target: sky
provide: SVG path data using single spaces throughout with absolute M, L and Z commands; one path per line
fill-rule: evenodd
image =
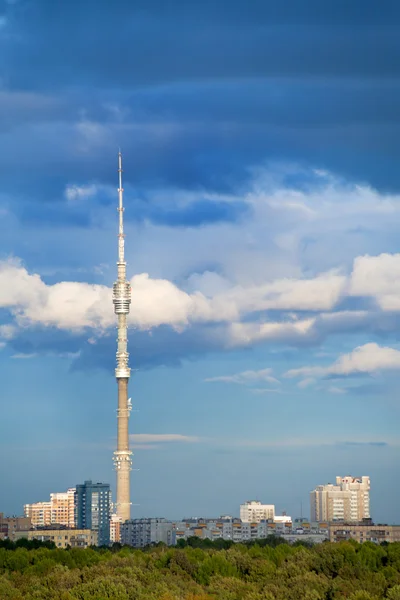
M 48 0 L 0 0 L 0 450 L 0 511 L 20 515 L 24 503 L 39 501 L 88 479 L 116 484 L 111 459 L 116 443 L 115 320 L 111 297 L 117 258 L 117 153 L 123 152 L 127 268 L 132 287 L 129 340 L 132 408 L 130 427 L 134 466 L 131 482 L 132 516 L 170 517 L 238 515 L 240 502 L 256 498 L 296 517 L 309 515 L 309 491 L 340 476 L 371 476 L 371 514 L 376 522 L 399 523 L 400 257 L 400 5 L 386 0 L 384 8 L 372 0 L 336 1 L 218 0 L 191 3 L 181 0 L 92 0 L 58 3 Z

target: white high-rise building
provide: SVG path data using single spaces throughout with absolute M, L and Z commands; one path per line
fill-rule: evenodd
M 258 523 L 263 520 L 269 520 L 273 521 L 275 517 L 275 506 L 273 505 L 262 504 L 261 502 L 257 501 L 246 501 L 244 504 L 240 505 L 240 517 L 241 521 L 247 523 L 247 522 Z
M 353 521 L 357 522 L 370 517 L 370 502 L 369 498 L 370 484 L 370 479 L 367 475 L 360 478 L 355 478 L 350 476 L 340 477 L 336 477 L 336 484 L 319 485 L 310 494 L 311 521 L 323 522 L 342 521 Z

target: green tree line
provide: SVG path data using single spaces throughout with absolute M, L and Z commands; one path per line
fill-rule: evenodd
M 14 544 L 5 541 L 0 544 L 0 600 L 248 600 L 379 600 L 383 599 L 400 600 L 400 543 L 377 545 L 367 542 L 361 545 L 354 542 L 288 545 L 277 537 L 250 544 L 234 544 L 221 540 L 217 542 L 191 539 L 172 549 L 161 544 L 142 551 L 116 545 L 112 548 L 86 549 L 70 548 L 63 550 L 38 542 L 20 541 Z

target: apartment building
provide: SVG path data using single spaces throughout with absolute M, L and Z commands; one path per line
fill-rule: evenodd
M 14 516 L 10 517 L 5 517 L 3 513 L 0 513 L 0 539 L 3 539 L 7 538 L 13 541 L 15 532 L 29 529 L 31 526 L 31 521 L 29 517 Z
M 110 516 L 110 544 L 122 542 L 121 541 L 121 527 L 122 521 L 121 517 L 117 515 L 118 514 L 112 512 Z
M 357 522 L 370 518 L 370 502 L 369 498 L 370 486 L 370 479 L 368 476 L 358 477 L 345 476 L 347 477 L 336 477 L 336 484 L 318 485 L 310 494 L 310 505 L 311 521 L 324 522 L 344 521 Z
M 140 519 L 132 519 L 121 524 L 121 544 L 128 545 L 137 548 L 141 548 L 161 542 L 167 545 L 174 545 L 175 539 L 173 534 L 175 527 L 174 523 L 163 518 L 142 518 Z
M 101 483 L 96 483 L 89 480 L 76 486 L 76 524 L 77 528 L 94 530 L 98 532 L 98 543 L 100 546 L 104 545 L 108 546 L 110 543 L 110 520 L 111 494 L 109 484 Z
M 24 505 L 24 516 L 30 518 L 32 526 L 37 527 L 43 527 L 57 524 L 72 528 L 76 526 L 74 502 L 75 504 L 75 488 L 70 488 L 65 492 L 50 493 L 50 501 L 32 503 Z
M 352 539 L 360 543 L 366 542 L 367 541 L 379 544 L 383 542 L 400 542 L 400 525 L 390 525 L 374 524 L 369 520 L 365 520 L 368 522 L 358 523 L 334 523 L 329 526 L 329 540 L 333 542 L 338 542 Z
M 290 521 L 286 522 L 282 521 L 278 522 L 269 521 L 253 522 L 243 522 L 239 519 L 228 517 L 230 518 L 188 520 L 175 523 L 175 529 L 174 533 L 176 542 L 182 539 L 186 540 L 192 537 L 198 537 L 202 539 L 209 539 L 213 541 L 220 539 L 231 541 L 237 543 L 255 541 L 259 539 L 264 539 L 272 535 L 283 537 L 289 544 L 299 539 L 307 539 L 316 543 L 321 542 L 328 538 L 328 528 L 327 524 L 308 523 L 294 524 Z
M 242 522 L 248 522 L 257 523 L 263 520 L 269 520 L 273 521 L 275 516 L 275 506 L 268 504 L 263 504 L 258 501 L 246 501 L 245 503 L 240 505 L 240 518 Z

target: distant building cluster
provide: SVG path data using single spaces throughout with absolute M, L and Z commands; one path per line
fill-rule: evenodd
M 326 540 L 335 541 L 353 539 L 359 542 L 371 541 L 375 543 L 400 541 L 400 525 L 374 525 L 370 517 L 370 478 L 366 476 L 358 478 L 347 476 L 336 478 L 336 484 L 319 485 L 310 494 L 310 509 L 311 519 L 298 518 L 294 520 L 288 514 L 277 515 L 274 504 L 264 504 L 257 500 L 249 500 L 239 506 L 239 518 L 225 515 L 218 518 L 190 518 L 174 521 L 163 518 L 144 518 L 123 520 L 113 509 L 109 484 L 87 481 L 63 492 L 50 494 L 50 500 L 24 505 L 24 517 L 6 517 L 0 512 L 0 538 L 8 538 L 14 541 L 23 538 L 54 542 L 57 547 L 87 547 L 92 545 L 107 546 L 117 542 L 137 548 L 141 548 L 154 544 L 162 543 L 171 546 L 193 538 L 231 541 L 237 543 L 255 541 L 272 535 L 279 536 L 292 543 L 300 539 L 306 539 L 314 543 Z
M 224 516 L 217 519 L 208 519 L 194 518 L 179 522 L 171 521 L 161 518 L 146 518 L 129 520 L 121 525 L 121 543 L 136 548 L 141 548 L 151 545 L 161 543 L 168 545 L 175 545 L 181 540 L 188 540 L 192 538 L 215 541 L 220 539 L 237 543 L 244 543 L 264 539 L 272 535 L 282 537 L 286 542 L 291 543 L 301 540 L 317 543 L 329 540 L 333 542 L 352 539 L 359 542 L 370 541 L 375 543 L 400 541 L 400 526 L 374 525 L 369 519 L 359 523 L 326 523 L 312 522 L 305 519 L 297 519 L 293 522 L 279 523 L 268 521 L 261 521 L 257 523 L 244 522 L 240 519 Z
M 15 540 L 23 537 L 54 541 L 58 547 L 91 545 L 108 546 L 111 542 L 119 541 L 120 535 L 120 520 L 111 514 L 111 494 L 109 484 L 101 483 L 94 483 L 89 480 L 64 492 L 52 493 L 49 501 L 39 502 L 24 505 L 24 518 L 18 517 L 14 519 L 15 524 L 13 534 L 4 536 Z M 63 533 L 58 535 L 53 532 L 60 531 Z
M 162 542 L 168 545 L 175 545 L 181 540 L 187 540 L 193 537 L 215 541 L 220 539 L 234 542 L 236 543 L 254 541 L 258 539 L 264 539 L 271 535 L 283 536 L 291 543 L 300 537 L 304 531 L 301 523 L 276 523 L 272 521 L 244 522 L 240 519 L 224 516 L 217 519 L 211 519 L 193 518 L 178 522 L 170 521 L 160 518 L 135 519 L 122 523 L 121 534 L 121 543 L 138 548 Z M 319 542 L 328 538 L 328 532 L 327 525 L 320 528 L 318 524 L 314 524 L 312 528 L 307 524 L 308 533 L 313 542 Z

